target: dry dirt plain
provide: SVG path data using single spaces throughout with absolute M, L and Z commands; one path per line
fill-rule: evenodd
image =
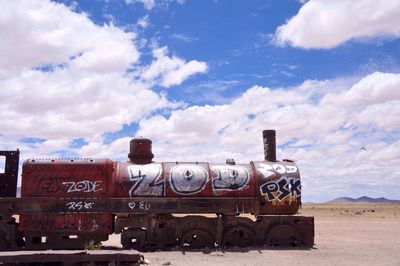
M 288 265 L 393 265 L 400 266 L 400 204 L 337 204 L 333 205 L 319 204 L 304 204 L 300 214 L 315 217 L 315 247 L 307 250 L 299 250 L 235 249 L 227 251 L 190 252 L 174 251 L 163 251 L 143 253 L 149 265 L 189 265 L 193 266 L 202 265 L 208 266 L 213 265 L 277 265 L 281 266 Z M 115 237 L 104 243 L 108 245 L 117 245 L 119 239 Z

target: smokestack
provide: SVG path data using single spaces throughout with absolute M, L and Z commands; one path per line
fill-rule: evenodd
M 264 130 L 263 132 L 263 136 L 264 150 L 265 160 L 268 161 L 275 162 L 276 160 L 276 131 L 274 130 Z
M 150 139 L 142 138 L 135 138 L 130 141 L 130 152 L 128 155 L 130 162 L 137 164 L 146 164 L 151 163 L 154 156 L 152 152 L 152 142 Z

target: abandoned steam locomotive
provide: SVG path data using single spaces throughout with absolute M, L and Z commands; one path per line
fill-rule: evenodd
M 19 151 L 0 151 L 0 156 L 6 156 L 5 172 L 0 175 L 0 250 L 15 249 L 77 249 L 92 241 L 98 242 L 107 240 L 110 234 L 121 234 L 121 243 L 124 248 L 144 249 L 162 249 L 178 245 L 189 248 L 220 247 L 265 245 L 270 246 L 302 246 L 311 247 L 314 243 L 314 218 L 295 215 L 301 205 L 301 190 L 299 170 L 292 160 L 276 161 L 275 130 L 264 130 L 263 134 L 265 161 L 253 161 L 247 164 L 237 164 L 232 160 L 227 160 L 226 164 L 214 164 L 202 162 L 153 162 L 150 139 L 132 138 L 128 162 L 117 162 L 106 159 L 27 159 L 22 166 L 21 198 L 16 197 Z

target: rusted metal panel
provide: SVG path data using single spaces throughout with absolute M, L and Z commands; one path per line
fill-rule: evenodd
M 314 217 L 296 216 L 262 216 L 259 221 L 262 229 L 263 242 L 266 246 L 271 247 L 312 247 L 314 244 Z
M 113 162 L 109 160 L 79 159 L 33 159 L 25 161 L 23 168 L 22 191 L 22 197 L 52 197 L 59 198 L 86 197 L 107 198 L 113 195 L 114 189 L 112 184 Z M 21 230 L 35 231 L 56 232 L 80 233 L 82 231 L 93 233 L 107 233 L 112 232 L 112 214 L 80 215 L 44 215 L 39 212 L 33 215 L 21 215 L 20 220 L 20 226 Z M 65 203 L 65 208 L 72 212 L 88 209 L 92 208 L 92 203 L 85 201 L 75 201 L 71 200 Z M 35 207 L 40 207 L 39 205 L 44 203 L 37 203 Z
M 31 214 L 21 215 L 20 220 L 20 225 L 19 229 L 22 231 L 37 232 L 55 232 L 69 234 L 78 234 L 82 233 L 89 234 L 99 234 L 97 233 L 107 234 L 112 233 L 113 229 L 112 227 L 113 223 L 111 214 L 103 213 L 100 214 L 96 213 L 63 214 L 62 214 L 42 214 Z
M 100 242 L 108 240 L 108 234 L 99 234 L 101 233 L 94 234 L 84 233 L 76 234 L 47 232 L 29 231 L 24 231 L 24 237 L 25 241 L 24 248 L 27 250 L 47 250 L 51 249 L 55 250 L 66 249 L 82 249 L 88 247 L 94 247 L 98 246 Z
M 81 265 L 83 263 L 93 265 L 96 263 L 114 263 L 115 265 L 124 264 L 124 265 L 129 264 L 138 265 L 144 262 L 144 258 L 143 255 L 131 252 L 117 251 L 43 251 L 39 252 L 25 251 L 13 251 L 11 252 L 2 252 L 0 255 L 0 262 L 9 265 L 22 265 L 22 263 L 47 263 L 63 263 L 69 265 L 77 264 Z
M 18 149 L 15 151 L 0 151 L 0 156 L 4 156 L 5 161 L 4 166 L 4 172 L 0 170 L 0 197 L 16 197 L 17 187 L 18 170 L 19 162 L 19 157 L 20 153 Z
M 109 160 L 81 159 L 30 159 L 25 161 L 23 165 L 22 182 L 22 186 L 21 197 L 85 197 L 111 197 L 114 193 L 112 184 L 113 162 Z

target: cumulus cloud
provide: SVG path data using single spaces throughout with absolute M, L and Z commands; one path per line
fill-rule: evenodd
M 136 37 L 134 33 L 124 31 L 112 25 L 97 26 L 83 13 L 74 13 L 66 6 L 45 0 L 22 0 L 17 2 L 13 1 L 4 2 L 0 11 L 0 32 L 2 37 L 0 41 L 0 78 L 18 73 L 23 70 L 45 65 L 57 65 L 65 63 L 82 70 L 109 72 L 114 71 L 122 71 L 138 60 L 139 53 L 131 41 Z
M 83 157 L 90 157 L 94 155 L 99 158 L 127 158 L 129 147 L 129 143 L 132 138 L 126 137 L 117 139 L 110 144 L 104 144 L 100 138 L 98 141 L 93 141 L 84 146 L 79 150 L 79 154 Z
M 153 51 L 154 60 L 148 67 L 144 69 L 140 75 L 144 81 L 152 83 L 156 82 L 157 83 L 164 87 L 170 87 L 174 85 L 179 85 L 190 76 L 199 73 L 204 73 L 207 69 L 207 64 L 204 62 L 200 62 L 196 60 L 192 60 L 188 62 L 178 57 L 174 56 L 168 56 L 168 50 L 166 46 L 161 48 L 155 48 Z
M 379 36 L 396 38 L 400 36 L 400 24 L 397 22 L 400 15 L 400 2 L 396 0 L 356 0 L 352 1 L 344 0 L 309 0 L 302 6 L 297 14 L 276 30 L 275 37 L 276 44 L 288 44 L 295 47 L 299 47 L 308 49 L 313 48 L 332 48 L 337 46 L 352 39 L 358 39 L 375 37 Z
M 0 102 L 0 113 L 2 113 L 2 134 L 23 135 L 34 137 L 57 138 L 90 138 L 94 135 L 119 130 L 123 124 L 137 120 L 153 110 L 160 108 L 175 107 L 165 97 L 150 90 L 144 85 L 138 82 L 133 82 L 127 77 L 111 73 L 92 73 L 88 75 L 84 72 L 67 69 L 58 69 L 53 72 L 31 71 L 24 72 L 22 76 L 4 80 L 0 80 L 0 98 L 4 99 Z
M 168 99 L 166 94 L 154 92 L 151 87 L 159 82 L 168 87 L 181 83 L 193 74 L 201 72 L 207 65 L 203 62 L 193 61 L 187 62 L 183 59 L 162 54 L 153 63 L 157 65 L 157 60 L 163 60 L 170 63 L 169 67 L 158 72 L 158 67 L 141 65 L 139 61 L 140 53 L 135 43 L 135 33 L 125 31 L 112 25 L 96 25 L 83 13 L 77 13 L 63 5 L 46 0 L 23 0 L 4 3 L 0 12 L 0 88 L 0 110 L 2 122 L 0 133 L 6 137 L 17 136 L 15 141 L 4 141 L 1 146 L 16 142 L 16 147 L 26 147 L 23 142 L 18 145 L 18 137 L 25 136 L 39 138 L 44 138 L 46 142 L 34 147 L 38 152 L 56 150 L 60 147 L 54 143 L 72 144 L 61 140 L 83 138 L 89 141 L 99 141 L 104 133 L 118 131 L 125 125 L 133 123 L 157 110 L 172 109 L 182 105 Z M 154 79 L 140 76 L 150 69 L 154 69 Z M 133 68 L 137 72 L 126 72 Z

